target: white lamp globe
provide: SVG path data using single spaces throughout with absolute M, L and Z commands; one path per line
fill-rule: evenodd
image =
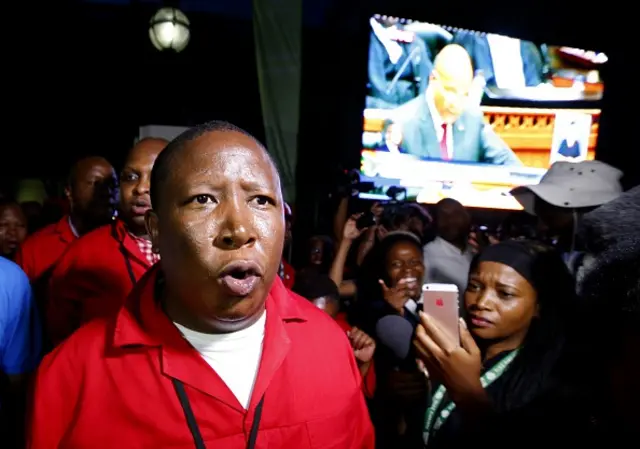
M 184 50 L 190 39 L 190 22 L 183 12 L 175 8 L 165 7 L 157 11 L 151 19 L 149 29 L 149 36 L 151 41 L 155 48 L 161 51 L 170 50 L 177 52 Z

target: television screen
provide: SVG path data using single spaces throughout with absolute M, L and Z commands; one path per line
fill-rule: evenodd
M 508 192 L 515 186 L 537 183 L 552 163 L 560 160 L 576 162 L 594 158 L 603 88 L 600 70 L 607 60 L 606 54 L 567 47 L 539 44 L 511 37 L 377 15 L 370 19 L 370 37 L 367 87 L 360 170 L 362 181 L 374 186 L 373 191 L 360 193 L 361 197 L 385 198 L 389 186 L 402 187 L 408 198 L 427 203 L 434 203 L 445 197 L 455 198 L 466 206 L 505 209 L 521 209 L 520 205 Z

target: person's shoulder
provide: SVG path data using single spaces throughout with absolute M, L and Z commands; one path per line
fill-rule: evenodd
M 58 345 L 55 349 L 45 356 L 39 368 L 39 373 L 47 373 L 53 371 L 66 370 L 70 368 L 73 371 L 82 367 L 88 364 L 95 364 L 95 359 L 104 357 L 109 335 L 113 328 L 112 319 L 100 318 L 91 321 L 84 325 L 70 336 Z
M 29 286 L 29 279 L 19 265 L 5 258 L 0 257 L 0 289 L 5 291 L 12 290 L 16 288 L 22 288 L 27 289 Z
M 104 225 L 83 235 L 72 242 L 68 246 L 57 265 L 67 265 L 80 260 L 85 255 L 90 255 L 92 260 L 97 262 L 104 259 L 100 257 L 95 257 L 97 248 L 102 251 L 104 248 L 104 242 L 113 239 L 112 234 L 112 225 L 108 224 L 109 225 Z
M 344 333 L 332 317 L 309 301 L 301 296 L 287 289 L 283 288 L 279 293 L 281 295 L 280 308 L 279 312 L 292 317 L 296 316 L 302 320 L 305 324 L 305 334 L 309 334 L 322 335 L 323 338 L 331 340 L 344 338 Z M 282 316 L 286 319 L 288 317 Z
M 422 111 L 421 104 L 426 103 L 423 95 L 419 95 L 406 103 L 396 108 L 391 111 L 391 120 L 400 124 L 403 128 L 417 122 L 420 118 L 418 115 L 419 111 Z M 428 114 L 428 107 L 423 109 L 427 109 Z
M 480 107 L 472 106 L 465 109 L 460 117 L 466 126 L 470 125 L 468 124 L 482 125 L 481 128 L 484 128 L 485 123 L 484 120 L 484 115 L 482 110 Z
M 306 320 L 316 326 L 328 326 L 335 321 L 325 312 L 303 297 L 289 290 L 288 289 L 289 300 L 293 302 L 297 308 L 299 308 Z
M 72 246 L 83 248 L 97 243 L 105 240 L 106 239 L 113 239 L 113 224 L 106 224 L 95 229 L 83 235 L 74 242 L 73 242 Z
M 424 254 L 429 254 L 435 252 L 433 251 L 438 251 L 438 250 L 442 245 L 442 239 L 439 237 L 437 237 L 425 245 L 424 246 L 423 248 Z
M 59 224 L 57 221 L 56 223 L 52 223 L 40 229 L 31 235 L 26 239 L 22 245 L 22 251 L 30 251 L 39 249 L 39 246 L 46 240 L 55 236 L 57 227 Z

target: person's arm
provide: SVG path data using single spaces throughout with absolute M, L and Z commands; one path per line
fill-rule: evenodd
M 384 208 L 378 201 L 372 205 L 370 210 L 374 217 L 376 225 L 368 228 L 364 233 L 364 238 L 361 240 L 356 257 L 356 262 L 358 266 L 361 266 L 366 256 L 375 244 L 376 240 L 381 240 L 386 235 L 387 231 L 383 226 L 379 224 L 381 220 Z
M 480 141 L 482 153 L 481 159 L 485 162 L 495 165 L 522 166 L 523 164 L 513 151 L 495 132 L 491 126 L 487 124 L 483 124 L 480 136 L 481 141 Z
M 350 434 L 352 443 L 348 446 L 345 445 L 341 447 L 352 449 L 374 449 L 375 445 L 374 429 L 373 428 L 368 408 L 365 401 L 365 395 L 361 393 L 354 396 L 357 403 L 356 408 L 350 419 L 351 430 Z M 350 356 L 349 361 L 353 378 L 362 391 L 362 374 L 355 357 Z
M 339 288 L 339 293 L 341 297 L 348 297 L 355 296 L 356 292 L 355 283 L 350 281 L 345 282 L 343 279 L 344 271 L 344 267 L 346 263 L 349 251 L 354 240 L 359 237 L 362 231 L 358 229 L 356 225 L 357 215 L 354 215 L 347 220 L 344 227 L 342 238 L 330 269 L 329 276 Z
M 339 244 L 342 239 L 342 232 L 348 218 L 348 213 L 349 199 L 350 198 L 346 197 L 341 198 L 335 215 L 333 224 L 334 234 L 335 241 Z
M 15 274 L 9 286 L 2 294 L 7 295 L 4 300 L 8 305 L 9 316 L 4 317 L 4 328 L 0 329 L 3 349 L 0 362 L 0 371 L 4 372 L 8 379 L 7 390 L 2 399 L 2 418 L 6 420 L 8 434 L 5 441 L 9 447 L 22 447 L 22 440 L 24 425 L 25 398 L 26 388 L 30 373 L 36 368 L 39 361 L 41 349 L 41 336 L 40 325 L 31 288 L 28 279 L 24 273 L 20 272 Z
M 376 239 L 376 233 L 377 225 L 368 229 L 365 233 L 363 238 L 360 243 L 358 247 L 356 258 L 356 262 L 358 266 L 361 266 L 366 256 L 373 247 L 375 243 Z
M 86 273 L 81 273 L 76 266 L 81 263 L 80 255 L 72 245 L 54 267 L 48 286 L 46 314 L 46 327 L 50 340 L 54 347 L 64 340 L 80 327 L 81 321 L 81 308 L 82 300 L 92 296 L 92 290 L 98 284 L 94 276 L 90 276 Z
M 44 359 L 37 371 L 28 404 L 27 423 L 27 449 L 55 449 L 59 448 L 74 419 L 82 381 L 78 378 L 83 370 L 74 362 L 80 358 L 79 354 L 69 354 L 68 341 L 59 346 Z

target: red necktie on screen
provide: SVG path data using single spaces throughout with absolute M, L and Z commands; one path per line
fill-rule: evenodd
M 446 123 L 442 125 L 443 132 L 442 136 L 442 140 L 440 142 L 441 159 L 444 160 L 450 160 L 450 159 L 447 142 L 447 129 L 448 127 Z

